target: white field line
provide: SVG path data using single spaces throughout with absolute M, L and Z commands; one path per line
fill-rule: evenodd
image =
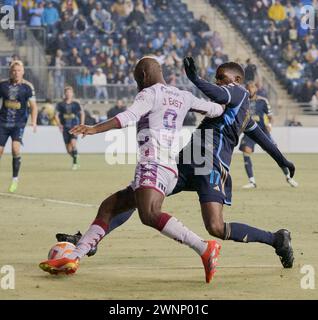
M 96 205 L 84 203 L 81 203 L 68 201 L 45 198 L 42 198 L 30 196 L 20 195 L 17 194 L 3 193 L 0 192 L 0 196 L 12 198 L 19 199 L 29 200 L 46 202 L 60 204 L 73 206 L 82 207 L 95 207 L 93 208 L 99 207 Z
M 170 266 L 150 266 L 152 267 L 139 266 L 133 267 L 135 266 L 125 266 L 121 265 L 115 266 L 106 266 L 102 267 L 102 266 L 91 268 L 87 265 L 85 265 L 85 269 L 104 270 L 120 270 L 124 269 L 141 270 L 169 270 L 178 269 L 182 270 L 193 269 L 202 269 L 202 267 L 194 266 L 179 266 L 181 267 L 174 266 L 168 267 Z M 226 266 L 217 266 L 217 269 L 234 269 L 232 268 L 239 269 L 281 269 L 283 270 L 282 266 L 278 265 L 236 265 L 230 266 L 232 265 L 228 265 Z

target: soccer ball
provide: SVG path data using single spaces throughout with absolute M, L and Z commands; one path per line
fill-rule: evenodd
M 58 242 L 51 248 L 48 254 L 48 259 L 60 259 L 66 256 L 72 252 L 75 248 L 75 245 L 69 242 Z

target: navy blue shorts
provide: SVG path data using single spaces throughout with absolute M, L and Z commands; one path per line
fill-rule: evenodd
M 17 141 L 21 143 L 22 145 L 22 140 L 24 132 L 25 127 L 19 127 L 21 126 L 15 127 L 8 127 L 0 126 L 0 146 L 3 147 L 5 146 L 10 136 L 12 141 Z
M 256 142 L 250 138 L 246 135 L 244 135 L 241 141 L 239 148 L 240 151 L 243 151 L 245 147 L 247 147 L 253 150 L 251 151 L 254 152 Z
M 74 135 L 69 133 L 69 130 L 71 129 L 66 129 L 68 130 L 63 130 L 63 136 L 64 142 L 66 145 L 70 143 L 72 139 L 73 139 L 77 140 L 77 136 Z
M 232 191 L 232 182 L 231 177 L 229 173 L 224 167 L 221 163 L 215 164 L 211 173 L 207 175 L 195 175 L 195 168 L 190 164 L 178 164 L 179 175 L 177 184 L 172 193 L 173 195 L 182 191 L 196 191 L 199 197 L 200 203 L 215 202 L 222 204 L 231 205 Z

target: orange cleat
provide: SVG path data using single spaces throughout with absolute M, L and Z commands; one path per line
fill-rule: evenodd
M 71 259 L 64 257 L 65 258 L 47 260 L 40 263 L 39 266 L 42 270 L 51 274 L 57 275 L 60 274 L 65 274 L 67 275 L 72 274 L 76 272 L 79 266 L 79 260 L 77 259 Z
M 209 240 L 211 241 L 206 241 L 208 245 L 207 249 L 201 257 L 203 265 L 204 265 L 206 278 L 206 283 L 210 283 L 216 271 L 216 267 L 219 253 L 221 249 L 221 246 L 217 241 L 213 240 Z

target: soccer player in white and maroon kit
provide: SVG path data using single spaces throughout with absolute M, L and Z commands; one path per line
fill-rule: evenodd
M 82 237 L 73 253 L 66 258 L 45 261 L 40 264 L 40 268 L 50 273 L 74 273 L 78 267 L 79 260 L 87 254 L 107 233 L 111 218 L 133 206 L 137 206 L 142 223 L 158 230 L 164 235 L 181 243 L 186 244 L 197 252 L 201 257 L 205 270 L 206 282 L 210 282 L 215 272 L 216 261 L 221 247 L 215 240 L 205 241 L 187 228 L 175 218 L 161 211 L 161 207 L 166 195 L 172 192 L 177 182 L 178 174 L 175 159 L 178 152 L 174 145 L 186 115 L 189 110 L 200 112 L 212 118 L 221 116 L 224 110 L 221 105 L 196 98 L 189 92 L 180 90 L 174 87 L 166 86 L 159 63 L 154 58 L 146 57 L 139 61 L 135 69 L 134 75 L 140 91 L 131 107 L 106 122 L 93 126 L 78 125 L 69 132 L 76 135 L 82 134 L 87 135 L 95 134 L 125 127 L 132 123 L 137 123 L 137 137 L 139 148 L 139 161 L 136 168 L 134 180 L 128 189 L 115 194 L 112 200 L 101 204 L 96 218 L 86 233 Z M 104 211 L 111 212 L 109 220 L 105 220 Z

